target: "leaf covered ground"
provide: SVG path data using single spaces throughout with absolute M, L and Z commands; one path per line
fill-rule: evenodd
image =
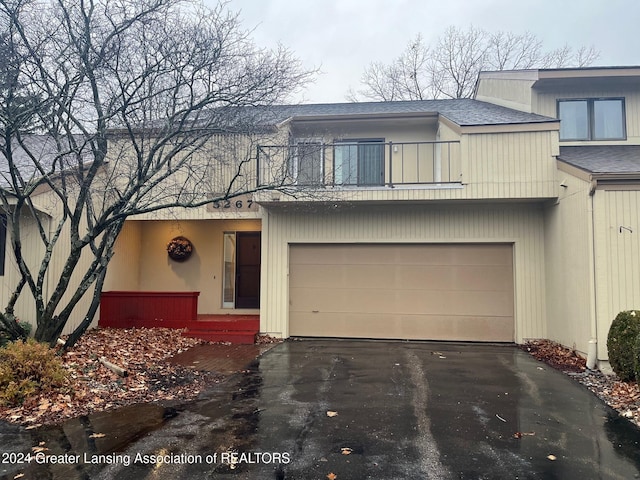
M 636 382 L 622 382 L 614 374 L 606 374 L 598 370 L 590 370 L 586 368 L 586 361 L 573 350 L 548 340 L 536 340 L 525 343 L 521 348 L 539 360 L 563 372 L 586 387 L 607 404 L 618 411 L 622 415 L 640 426 L 640 389 Z
M 217 374 L 172 364 L 165 360 L 205 341 L 182 337 L 180 330 L 164 329 L 108 329 L 89 330 L 73 348 L 62 354 L 63 365 L 68 374 L 68 381 L 59 393 L 44 393 L 28 398 L 22 405 L 15 407 L 0 407 L 0 419 L 34 427 L 43 424 L 60 423 L 66 419 L 135 403 L 194 399 L 204 388 L 220 381 L 223 377 Z M 99 362 L 100 356 L 126 370 L 127 376 L 123 378 Z
M 0 419 L 33 427 L 45 424 L 60 423 L 66 419 L 136 403 L 191 400 L 208 387 L 223 380 L 222 375 L 170 363 L 169 358 L 205 341 L 183 337 L 178 329 L 138 329 L 98 329 L 87 332 L 73 348 L 62 354 L 63 365 L 70 377 L 62 392 L 39 394 L 26 400 L 23 405 L 16 407 L 0 407 Z M 609 375 L 586 368 L 585 360 L 574 351 L 556 343 L 546 340 L 536 340 L 525 344 L 520 347 L 539 360 L 563 372 L 582 384 L 623 416 L 640 425 L 640 390 L 636 382 L 620 382 L 615 375 Z M 104 357 L 110 362 L 126 370 L 128 375 L 123 378 L 100 363 L 99 357 Z M 260 342 L 274 342 L 269 337 Z

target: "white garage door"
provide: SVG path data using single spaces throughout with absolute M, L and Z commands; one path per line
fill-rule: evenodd
M 290 246 L 289 271 L 290 335 L 296 336 L 480 341 L 512 342 L 514 338 L 513 259 L 512 245 L 508 244 L 321 244 Z

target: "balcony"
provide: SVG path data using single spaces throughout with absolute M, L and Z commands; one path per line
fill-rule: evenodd
M 257 187 L 288 186 L 313 187 L 392 188 L 399 185 L 434 186 L 462 183 L 460 141 L 407 142 L 361 141 L 352 140 L 330 144 L 313 141 L 298 142 L 292 145 L 260 145 L 257 150 Z

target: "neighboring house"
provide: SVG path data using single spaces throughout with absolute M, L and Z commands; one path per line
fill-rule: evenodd
M 150 214 L 129 219 L 116 245 L 104 291 L 197 291 L 199 314 L 260 313 L 260 332 L 280 337 L 303 336 L 509 342 L 521 343 L 532 338 L 549 338 L 606 360 L 606 333 L 617 311 L 640 306 L 640 195 L 640 67 L 488 72 L 480 73 L 474 99 L 283 106 L 272 109 L 269 123 L 280 142 L 264 138 L 255 149 L 255 163 L 243 173 L 257 191 L 195 209 Z M 165 245 L 176 236 L 189 237 L 195 249 L 185 263 L 168 259 Z M 264 189 L 285 176 L 294 183 L 294 195 Z
M 544 212 L 547 337 L 584 352 L 588 352 L 588 342 L 592 339 L 592 348 L 597 344 L 597 359 L 607 359 L 606 339 L 612 319 L 622 310 L 637 308 L 640 303 L 640 67 L 597 67 L 580 69 L 555 69 L 506 72 L 483 72 L 478 79 L 476 98 L 524 111 L 560 118 L 559 153 L 557 160 L 557 177 L 560 187 L 557 200 L 545 206 Z

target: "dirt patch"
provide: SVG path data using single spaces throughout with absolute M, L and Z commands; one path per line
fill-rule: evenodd
M 618 411 L 620 415 L 630 420 L 640 427 L 640 389 L 636 382 L 621 382 L 616 375 L 608 375 L 598 370 L 590 370 L 586 368 L 586 360 L 572 350 L 549 340 L 536 340 L 525 343 L 519 347 L 537 359 L 563 372 L 586 387 L 608 405 Z

